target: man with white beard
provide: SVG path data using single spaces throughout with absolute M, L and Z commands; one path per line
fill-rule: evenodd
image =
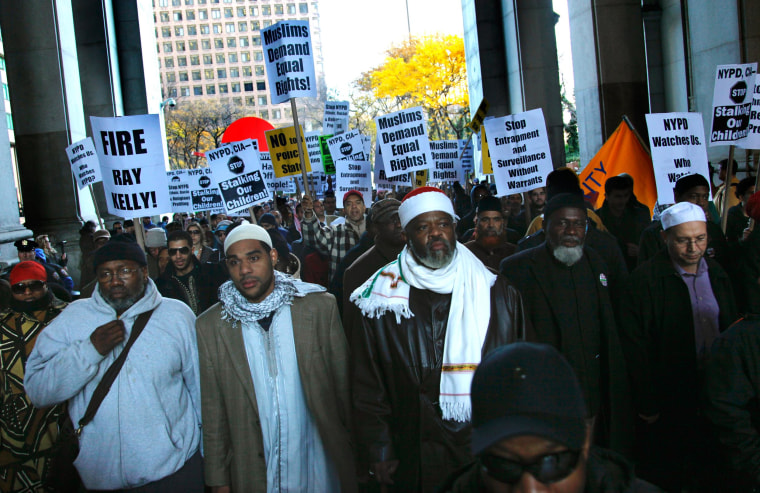
M 543 244 L 508 257 L 501 263 L 501 273 L 522 292 L 527 317 L 530 322 L 526 331 L 526 341 L 546 343 L 554 346 L 567 358 L 577 375 L 586 398 L 589 418 L 595 418 L 595 443 L 626 453 L 630 443 L 629 394 L 623 357 L 609 295 L 607 265 L 594 250 L 584 245 L 588 222 L 585 201 L 580 193 L 563 193 L 552 197 L 544 211 L 546 240 Z

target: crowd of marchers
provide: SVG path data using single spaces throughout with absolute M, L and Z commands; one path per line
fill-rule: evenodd
M 489 183 L 417 188 L 407 192 L 344 193 L 338 209 L 334 192 L 276 198 L 242 216 L 189 214 L 115 222 L 106 230 L 89 221 L 80 230 L 79 284 L 74 286 L 64 247 L 45 233 L 15 242 L 19 260 L 0 282 L 0 492 L 93 491 L 173 492 L 384 491 L 415 492 L 684 492 L 757 491 L 760 486 L 760 227 L 760 199 L 753 176 L 714 188 L 702 175 L 683 176 L 674 185 L 675 204 L 652 211 L 636 199 L 630 175 L 609 176 L 604 186 L 605 202 L 595 211 L 585 199 L 575 170 L 560 167 L 545 177 L 543 189 L 500 197 Z M 728 207 L 725 231 L 720 225 L 723 209 Z

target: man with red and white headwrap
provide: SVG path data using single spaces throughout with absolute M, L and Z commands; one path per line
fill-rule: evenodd
M 456 216 L 451 202 L 440 189 L 423 186 L 407 195 L 398 211 L 407 244 L 397 258 L 378 271 L 350 296 L 362 312 L 362 328 L 351 342 L 355 365 L 353 385 L 354 414 L 360 462 L 369 465 L 369 475 L 381 484 L 393 484 L 398 491 L 432 491 L 454 470 L 472 461 L 469 442 L 471 413 L 469 391 L 473 373 L 483 356 L 496 347 L 522 339 L 525 330 L 521 295 L 501 276 L 484 266 L 478 258 L 456 240 Z

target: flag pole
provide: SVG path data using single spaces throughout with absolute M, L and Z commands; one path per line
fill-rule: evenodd
M 639 142 L 646 152 L 651 158 L 651 154 L 650 150 L 649 145 L 647 142 L 646 143 L 639 133 L 630 120 L 627 115 L 623 115 L 622 119 L 626 123 L 629 128 L 634 134 L 639 141 Z
M 298 116 L 295 98 L 290 98 L 292 112 L 296 135 L 298 152 L 299 156 L 302 177 L 304 182 L 304 190 L 305 194 L 311 196 L 306 171 L 306 164 L 303 147 L 303 138 L 298 120 Z
M 728 211 L 728 193 L 730 192 L 733 175 L 733 166 L 735 147 L 734 145 L 730 145 L 726 170 L 726 178 L 724 182 L 724 186 L 723 201 L 721 213 L 721 228 L 725 235 L 727 223 Z

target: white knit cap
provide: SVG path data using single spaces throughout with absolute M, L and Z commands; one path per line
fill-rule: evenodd
M 146 231 L 145 244 L 146 248 L 159 247 L 163 247 L 167 246 L 167 240 L 166 235 L 163 229 L 158 227 Z
M 409 222 L 419 215 L 425 213 L 435 211 L 442 211 L 451 215 L 455 220 L 459 218 L 456 215 L 451 201 L 442 190 L 434 187 L 420 187 L 407 194 L 399 207 L 398 212 L 402 228 L 405 228 Z
M 697 221 L 706 222 L 705 211 L 699 206 L 690 202 L 680 202 L 665 210 L 661 215 L 661 220 L 664 231 L 683 223 Z
M 224 244 L 224 252 L 226 254 L 230 247 L 235 243 L 242 240 L 257 240 L 268 245 L 272 249 L 272 243 L 271 238 L 266 229 L 260 226 L 252 224 L 241 224 L 233 229 L 231 233 L 226 238 Z

